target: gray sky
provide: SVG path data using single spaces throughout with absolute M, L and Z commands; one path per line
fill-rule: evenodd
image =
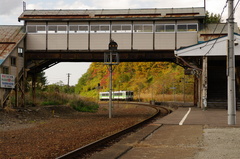
M 204 7 L 204 0 L 120 0 L 116 1 L 112 0 L 24 0 L 27 4 L 27 9 L 115 9 L 138 8 L 174 8 L 197 7 Z M 82 74 L 86 72 L 89 67 L 90 63 L 61 63 L 52 67 L 45 71 L 47 77 L 50 84 L 58 82 L 61 80 L 65 84 L 67 84 L 67 73 L 71 73 L 70 80 L 70 85 L 75 85 Z M 23 0 L 0 0 L 0 25 L 22 25 L 22 22 L 18 23 L 18 16 L 22 13 L 23 9 Z M 210 12 L 220 14 L 227 0 L 206 0 L 206 9 Z M 235 21 L 240 22 L 240 9 L 237 8 L 235 16 Z M 222 19 L 227 19 L 227 8 L 226 8 Z M 237 1 L 235 0 L 235 5 Z

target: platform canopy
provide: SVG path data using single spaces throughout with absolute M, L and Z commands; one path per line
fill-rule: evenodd
M 228 42 L 228 36 L 224 36 L 219 38 L 214 39 L 198 44 L 193 45 L 179 49 L 175 51 L 175 56 L 181 56 L 179 57 L 190 56 L 227 56 Z M 240 55 L 240 34 L 236 34 L 234 35 L 235 39 L 235 45 L 234 49 L 235 55 Z

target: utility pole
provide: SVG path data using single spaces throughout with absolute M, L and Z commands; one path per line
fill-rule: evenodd
M 236 123 L 236 100 L 235 81 L 235 63 L 234 44 L 234 9 L 233 11 L 234 0 L 228 0 L 228 20 L 227 18 L 228 24 L 228 52 L 227 61 L 228 69 L 227 67 L 228 85 L 228 125 L 235 125 Z
M 204 0 L 204 8 L 206 12 L 206 0 Z
M 23 11 L 27 10 L 26 9 L 26 3 L 27 2 L 23 1 Z
M 72 74 L 69 73 L 67 74 L 68 78 L 68 83 L 67 84 L 69 88 L 70 75 Z

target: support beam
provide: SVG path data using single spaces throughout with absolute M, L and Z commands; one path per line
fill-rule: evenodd
M 15 107 L 19 107 L 19 100 L 18 87 L 19 87 L 18 82 L 19 82 L 18 79 L 18 75 L 15 80 L 16 81 L 15 90 Z

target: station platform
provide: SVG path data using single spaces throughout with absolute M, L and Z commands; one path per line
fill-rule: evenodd
M 199 158 L 223 159 L 227 158 L 232 159 L 236 159 L 240 158 L 240 152 L 239 154 L 240 144 L 240 111 L 237 111 L 236 115 L 237 121 L 235 126 L 228 126 L 228 117 L 227 110 L 223 109 L 208 109 L 204 111 L 202 109 L 194 107 L 180 107 L 172 113 L 164 117 L 159 119 L 152 123 L 124 138 L 103 151 L 97 152 L 90 157 L 92 159 L 113 159 L 117 158 L 122 159 L 140 159 L 144 158 L 151 159 L 158 159 L 162 158 L 171 159 L 201 159 Z

